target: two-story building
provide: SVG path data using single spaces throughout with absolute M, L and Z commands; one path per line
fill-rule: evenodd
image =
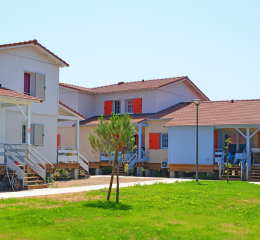
M 61 107 L 59 103 L 59 69 L 70 65 L 35 40 L 23 42 L 10 44 L 0 45 L 0 113 L 1 124 L 0 128 L 1 144 L 1 148 L 0 165 L 7 161 L 7 165 L 12 169 L 16 170 L 25 183 L 33 178 L 25 170 L 25 164 L 35 171 L 40 177 L 34 177 L 35 183 L 43 183 L 46 179 L 47 164 L 53 168 L 53 164 L 57 162 L 57 122 L 59 118 Z M 17 169 L 13 162 L 20 166 L 21 171 Z M 81 120 L 85 119 L 82 116 Z
M 140 169 L 146 168 L 146 175 L 151 175 L 154 170 L 169 169 L 168 164 L 168 129 L 163 126 L 171 119 L 153 119 L 152 116 L 181 102 L 189 102 L 195 98 L 199 98 L 203 100 L 208 101 L 207 97 L 187 76 L 181 77 L 151 80 L 145 80 L 134 82 L 120 82 L 117 84 L 94 88 L 86 88 L 68 84 L 60 83 L 60 101 L 83 115 L 87 119 L 80 122 L 80 128 L 79 133 L 80 141 L 80 149 L 88 159 L 90 163 L 89 167 L 94 169 L 98 175 L 103 167 L 111 166 L 111 163 L 104 156 L 97 154 L 93 154 L 90 146 L 88 140 L 89 133 L 91 133 L 94 127 L 98 122 L 98 118 L 102 113 L 108 120 L 111 112 L 118 113 L 128 113 L 133 116 L 132 121 L 136 128 L 136 145 L 138 145 L 138 154 L 135 165 Z M 70 122 L 58 124 L 58 137 L 62 146 L 71 146 L 75 140 L 70 136 L 75 136 L 75 122 Z

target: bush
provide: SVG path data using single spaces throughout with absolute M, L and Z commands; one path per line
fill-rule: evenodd
M 63 178 L 71 178 L 69 171 L 68 171 L 65 169 L 56 169 L 56 172 L 60 175 L 56 178 L 60 179 Z
M 160 173 L 160 170 L 156 170 L 155 174 L 154 172 L 154 177 L 164 177 L 164 175 Z
M 211 173 L 208 174 L 204 173 L 199 173 L 198 177 L 199 179 L 214 180 L 218 180 L 218 178 L 215 174 Z M 196 175 L 195 176 L 194 174 L 193 179 L 196 179 Z

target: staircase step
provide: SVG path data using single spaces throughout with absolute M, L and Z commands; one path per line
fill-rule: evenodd
M 40 184 L 36 185 L 28 185 L 27 187 L 28 191 L 30 189 L 35 189 L 48 188 L 48 184 Z
M 38 176 L 35 176 L 31 177 L 24 177 L 24 179 L 30 179 L 41 178 Z
M 41 183 L 45 181 L 43 180 L 35 180 L 31 181 L 24 181 L 24 183 Z
M 260 175 L 251 175 L 250 173 L 249 177 L 252 178 L 260 178 Z

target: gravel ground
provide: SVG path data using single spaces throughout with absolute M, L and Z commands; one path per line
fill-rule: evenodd
M 108 184 L 109 186 L 110 181 L 110 177 L 91 177 L 87 179 L 76 180 L 62 181 L 56 181 L 60 183 L 55 183 L 55 187 L 56 186 L 59 188 L 75 187 L 82 186 L 99 185 Z M 120 177 L 119 179 L 119 183 L 137 182 L 159 180 L 163 180 L 166 178 L 148 178 L 142 177 L 138 178 L 132 177 Z M 116 177 L 114 177 L 114 179 L 113 184 L 117 183 Z

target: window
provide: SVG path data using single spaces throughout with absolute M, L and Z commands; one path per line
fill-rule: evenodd
M 115 101 L 115 114 L 119 114 L 121 111 L 121 106 L 120 101 Z
M 44 129 L 44 125 L 40 124 L 31 124 L 30 129 L 30 144 L 35 145 L 43 145 Z M 22 126 L 22 144 L 26 144 L 26 126 L 24 123 Z
M 168 148 L 168 133 L 162 133 L 161 136 L 161 148 Z
M 26 142 L 26 125 L 22 125 L 22 144 L 25 144 Z
M 31 93 L 30 86 L 30 77 L 31 77 L 29 73 L 24 73 L 24 93 L 28 95 L 32 94 Z
M 22 126 L 22 144 L 26 144 L 26 126 L 24 123 Z M 34 124 L 31 124 L 30 129 L 30 136 L 31 134 L 30 139 L 30 144 L 33 144 L 33 128 Z
M 126 100 L 126 105 L 127 113 L 133 113 L 133 100 Z
M 24 93 L 28 95 L 36 97 L 42 100 L 45 100 L 45 88 L 46 90 L 45 83 L 45 78 L 46 78 L 44 74 L 35 73 L 29 72 L 24 72 Z

